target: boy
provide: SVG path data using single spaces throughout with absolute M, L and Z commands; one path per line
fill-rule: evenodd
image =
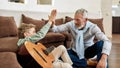
M 50 27 L 52 23 L 52 22 L 55 18 L 56 14 L 56 10 L 52 10 L 50 17 L 49 15 L 49 20 L 47 24 L 44 26 L 36 33 L 35 29 L 35 25 L 31 24 L 22 24 L 20 28 L 19 29 L 20 37 L 23 37 L 20 39 L 19 40 L 17 44 L 19 46 L 23 45 L 25 41 L 30 41 L 34 43 L 35 43 L 41 39 L 44 38 Z M 55 59 L 55 61 L 53 63 L 53 67 L 56 68 L 72 68 L 71 64 L 72 66 L 72 62 L 69 56 L 68 55 L 66 48 L 62 45 L 61 45 L 56 48 L 51 52 L 53 55 Z M 61 57 L 62 61 L 57 58 L 60 58 Z

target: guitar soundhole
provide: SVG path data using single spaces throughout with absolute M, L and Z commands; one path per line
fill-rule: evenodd
M 39 52 L 34 48 L 33 48 L 40 57 L 47 63 L 47 62 Z

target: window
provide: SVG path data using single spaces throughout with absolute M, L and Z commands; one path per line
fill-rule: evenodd
M 52 0 L 37 0 L 37 3 L 41 5 L 52 5 Z
M 24 3 L 24 0 L 9 0 L 9 2 L 21 3 Z

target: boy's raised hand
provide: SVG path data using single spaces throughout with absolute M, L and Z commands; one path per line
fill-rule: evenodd
M 49 17 L 49 22 L 51 25 L 53 21 L 54 22 L 56 17 L 57 11 L 58 10 L 54 9 L 51 11 L 51 13 Z

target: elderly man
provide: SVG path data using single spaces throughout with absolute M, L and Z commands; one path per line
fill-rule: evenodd
M 65 24 L 57 26 L 54 24 L 52 28 L 53 32 L 57 32 L 70 31 L 72 38 L 72 42 L 71 47 L 68 51 L 69 55 L 73 62 L 73 67 L 78 68 L 86 68 L 87 64 L 86 59 L 84 58 L 88 58 L 87 59 L 95 56 L 96 54 L 97 56 L 97 60 L 98 62 L 96 68 L 104 68 L 108 67 L 107 64 L 107 58 L 110 53 L 111 47 L 111 43 L 110 41 L 100 29 L 98 26 L 87 20 L 87 13 L 88 11 L 84 9 L 78 9 L 75 13 L 74 18 L 73 20 Z M 95 43 L 93 42 L 94 38 L 95 37 L 100 41 L 98 41 Z

